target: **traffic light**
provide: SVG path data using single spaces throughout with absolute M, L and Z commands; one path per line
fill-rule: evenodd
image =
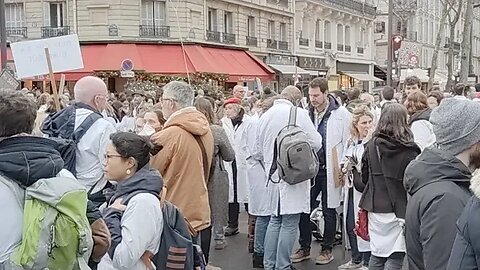
M 403 38 L 402 36 L 397 35 L 392 37 L 392 41 L 393 54 L 393 58 L 394 62 L 398 61 L 399 55 L 399 50 L 400 50 Z

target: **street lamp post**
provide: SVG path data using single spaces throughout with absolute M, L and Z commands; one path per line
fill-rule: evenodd
M 389 0 L 388 15 L 388 23 L 387 36 L 388 36 L 387 40 L 388 44 L 387 61 L 387 84 L 388 86 L 392 86 L 392 73 L 393 67 L 392 69 L 393 61 L 393 49 L 392 45 L 393 31 L 393 0 Z
M 7 45 L 6 34 L 7 36 L 6 29 L 5 6 L 5 0 L 0 0 L 0 58 L 1 68 L 5 70 L 7 63 Z

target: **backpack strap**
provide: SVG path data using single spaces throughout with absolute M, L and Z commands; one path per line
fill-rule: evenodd
M 102 118 L 102 116 L 95 112 L 94 112 L 87 116 L 87 117 L 74 132 L 72 135 L 72 140 L 74 140 L 76 144 L 77 143 L 78 143 L 85 134 L 94 123 L 101 118 Z
M 208 166 L 208 160 L 205 147 L 200 137 L 201 136 L 194 136 L 197 142 L 200 147 L 202 154 L 203 167 L 205 180 L 207 183 L 209 176 L 210 169 Z
M 290 126 L 294 126 L 296 125 L 297 113 L 297 108 L 296 106 L 292 106 L 290 110 L 289 118 L 289 122 L 288 125 Z

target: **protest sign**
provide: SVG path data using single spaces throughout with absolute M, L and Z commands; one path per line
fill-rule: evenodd
M 49 51 L 51 60 L 52 72 L 55 73 L 79 69 L 83 68 L 83 62 L 79 43 L 77 35 L 68 35 L 64 36 L 38 40 L 27 41 L 12 43 L 11 47 L 17 73 L 19 79 L 32 77 L 40 75 L 44 75 L 50 73 L 45 52 L 46 47 Z

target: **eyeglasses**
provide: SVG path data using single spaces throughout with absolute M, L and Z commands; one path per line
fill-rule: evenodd
M 114 157 L 118 157 L 123 158 L 121 155 L 107 154 L 105 154 L 104 157 L 105 160 L 108 160 Z
M 163 98 L 162 96 L 161 101 L 163 102 L 164 101 L 168 101 L 175 102 L 176 100 L 172 98 Z

